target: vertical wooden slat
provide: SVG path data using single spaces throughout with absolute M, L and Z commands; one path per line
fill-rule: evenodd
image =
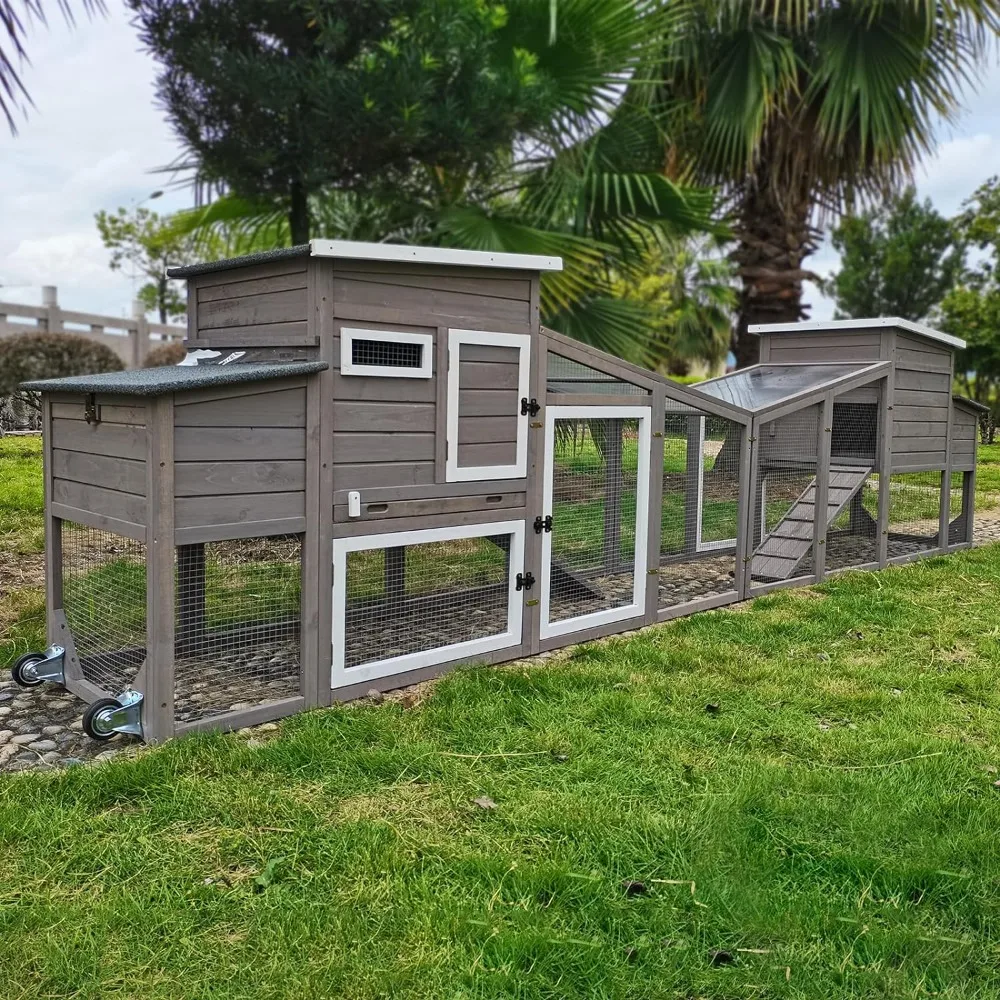
M 744 425 L 741 438 L 738 501 L 738 532 L 736 552 L 735 588 L 741 600 L 749 597 L 750 575 L 747 571 L 754 538 L 757 506 L 757 495 L 759 476 L 759 455 L 757 438 L 760 431 L 759 421 L 755 416 L 749 425 Z
M 321 413 L 324 394 L 332 395 L 332 389 L 322 377 L 324 372 L 310 378 L 306 388 L 306 523 L 302 552 L 301 624 L 300 639 L 301 674 L 301 692 L 308 706 L 321 705 L 322 665 L 327 652 L 319 644 L 321 610 L 333 597 L 328 593 L 325 598 L 320 588 L 321 565 L 324 560 L 329 564 L 332 558 L 332 551 L 321 552 L 320 543 L 324 513 L 321 504 L 322 458 L 321 449 Z M 325 685 L 329 689 L 329 670 Z M 327 520 L 331 519 L 333 514 L 327 511 Z
M 436 383 L 435 402 L 435 483 L 443 483 L 447 481 L 447 464 L 448 450 L 447 431 L 448 409 L 448 379 L 450 358 L 449 345 L 449 327 L 439 326 L 436 333 L 435 370 Z
M 526 596 L 523 615 L 522 636 L 526 655 L 539 652 L 540 610 L 540 594 L 543 583 L 541 562 L 542 536 L 532 529 L 534 517 L 543 513 L 543 491 L 544 463 L 550 459 L 544 453 L 544 433 L 545 413 L 544 404 L 538 415 L 529 418 L 527 466 L 527 491 L 526 495 L 527 517 L 525 540 L 525 569 L 533 574 L 538 582 Z M 544 403 L 547 376 L 548 338 L 539 334 L 532 338 L 530 357 L 531 370 L 529 383 L 533 397 Z M 511 572 L 517 573 L 520 568 L 511 566 Z
M 880 398 L 878 454 L 879 491 L 876 533 L 876 544 L 877 560 L 880 568 L 887 566 L 888 554 L 888 528 L 889 518 L 892 452 L 892 428 L 893 414 L 894 372 L 890 371 L 882 383 Z M 883 333 L 883 354 L 887 350 L 886 345 L 894 343 L 894 334 Z M 891 358 L 891 345 L 888 349 Z
M 44 528 L 45 544 L 44 555 L 47 632 L 48 643 L 64 643 L 62 631 L 54 620 L 54 612 L 62 608 L 62 541 L 61 520 L 51 515 L 52 479 L 52 443 L 51 428 L 52 424 L 51 401 L 47 395 L 42 395 L 43 488 L 44 498 Z
M 702 461 L 701 435 L 700 430 L 701 422 L 704 418 L 700 416 L 690 416 L 686 418 L 687 429 L 684 516 L 684 552 L 691 555 L 697 551 L 698 537 L 698 527 L 697 523 L 699 502 L 699 486 Z
M 939 548 L 941 552 L 948 552 L 949 538 L 951 475 L 952 471 L 955 403 L 949 398 L 946 438 L 946 462 L 942 475 L 941 502 L 939 516 Z M 950 384 L 953 384 L 954 374 L 954 352 L 951 356 L 952 371 Z
M 649 502 L 647 533 L 647 550 L 646 565 L 636 565 L 636 572 L 644 574 L 645 582 L 645 621 L 650 624 L 657 620 L 659 600 L 659 570 L 661 543 L 662 519 L 665 415 L 666 397 L 663 391 L 652 393 L 650 418 L 651 424 L 648 498 Z
M 832 394 L 827 394 L 823 400 L 818 427 L 817 442 L 817 453 L 818 459 L 816 480 L 814 518 L 813 557 L 814 575 L 817 582 L 822 580 L 826 573 L 826 546 L 829 488 L 834 400 Z
M 146 469 L 147 513 L 146 565 L 147 585 L 147 640 L 146 681 L 143 708 L 143 734 L 146 742 L 157 743 L 170 738 L 174 732 L 175 570 L 174 562 L 173 447 L 173 396 L 165 396 L 151 400 L 147 407 L 147 433 L 148 445 Z

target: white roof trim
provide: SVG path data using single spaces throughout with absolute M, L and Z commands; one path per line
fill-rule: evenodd
M 560 271 L 564 268 L 562 258 L 527 254 L 493 252 L 340 240 L 312 239 L 310 245 L 312 256 L 413 263 L 439 264 L 531 270 L 536 271 Z
M 965 341 L 927 326 L 897 317 L 877 317 L 879 318 L 822 321 L 809 321 L 793 323 L 755 324 L 748 326 L 748 332 L 755 334 L 789 332 L 831 331 L 879 327 L 892 327 L 905 330 L 945 344 L 958 349 L 963 349 L 967 346 Z

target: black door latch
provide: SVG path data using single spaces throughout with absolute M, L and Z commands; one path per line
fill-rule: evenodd
M 541 408 L 541 407 L 537 400 L 533 398 L 529 400 L 526 396 L 521 399 L 521 415 L 528 415 L 533 416 L 537 415 Z
M 541 515 L 537 515 L 533 523 L 535 533 L 550 532 L 552 531 L 553 524 L 552 515 L 547 515 L 543 518 Z
M 527 573 L 518 573 L 516 576 L 516 591 L 530 590 L 535 581 L 534 575 L 529 572 Z

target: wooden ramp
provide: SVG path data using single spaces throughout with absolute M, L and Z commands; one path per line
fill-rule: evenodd
M 781 520 L 754 551 L 751 561 L 752 579 L 756 582 L 770 582 L 792 578 L 801 560 L 811 551 L 814 536 L 815 514 L 816 479 L 814 478 Z M 871 467 L 830 465 L 829 475 L 826 526 L 830 525 L 861 489 L 872 471 Z

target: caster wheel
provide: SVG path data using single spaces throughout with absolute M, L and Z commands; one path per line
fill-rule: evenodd
M 92 739 L 105 742 L 118 734 L 111 728 L 107 716 L 111 711 L 121 708 L 119 702 L 112 698 L 103 698 L 90 703 L 84 713 L 82 720 L 83 731 Z
M 36 653 L 28 653 L 17 660 L 11 669 L 11 676 L 15 683 L 24 688 L 32 688 L 40 685 L 45 682 L 27 669 L 46 660 L 44 654 Z

